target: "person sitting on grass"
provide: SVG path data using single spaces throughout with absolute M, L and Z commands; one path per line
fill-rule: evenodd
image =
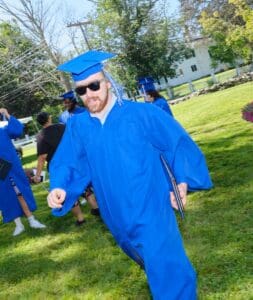
M 3 222 L 6 223 L 14 221 L 16 226 L 12 236 L 16 236 L 23 232 L 25 229 L 20 217 L 24 215 L 27 217 L 30 227 L 41 229 L 47 227 L 41 223 L 33 216 L 32 212 L 36 210 L 36 203 L 27 177 L 22 167 L 21 163 L 11 139 L 19 137 L 23 131 L 23 126 L 17 119 L 10 115 L 5 108 L 0 108 L 0 113 L 6 123 L 0 129 L 0 189 L 1 193 L 0 202 L 0 209 L 2 212 Z

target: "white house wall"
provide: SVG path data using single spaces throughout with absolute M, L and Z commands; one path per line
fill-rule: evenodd
M 193 49 L 195 53 L 195 57 L 192 57 L 183 61 L 177 65 L 176 71 L 178 76 L 174 78 L 167 78 L 169 86 L 175 86 L 195 80 L 205 76 L 211 75 L 213 71 L 211 67 L 211 60 L 210 56 L 208 52 L 208 45 L 211 45 L 205 39 L 201 39 L 196 41 L 195 41 L 190 44 L 191 49 Z M 156 88 L 160 89 L 164 89 L 167 85 L 164 78 L 160 79 L 160 85 L 155 84 Z M 226 66 L 224 64 L 220 64 L 215 70 L 215 72 L 219 71 L 222 69 L 226 69 Z M 192 71 L 191 65 L 192 66 L 196 65 L 197 71 Z M 181 75 L 179 75 L 180 73 L 181 71 Z

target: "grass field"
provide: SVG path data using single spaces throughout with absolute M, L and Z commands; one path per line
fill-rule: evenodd
M 215 188 L 209 191 L 189 194 L 185 222 L 178 219 L 187 252 L 198 274 L 199 299 L 208 300 L 224 299 L 229 300 L 244 300 L 253 299 L 252 245 L 253 177 L 253 124 L 241 119 L 241 108 L 247 103 L 253 100 L 253 91 L 252 82 L 189 100 L 171 107 L 175 116 L 191 135 L 205 153 Z M 14 224 L 0 224 L 0 299 L 83 299 L 88 300 L 151 299 L 145 276 L 139 268 L 119 250 L 109 232 L 98 218 L 90 215 L 88 206 L 84 207 L 87 223 L 78 229 L 71 214 L 61 218 L 52 217 L 46 203 L 46 192 L 40 184 L 33 188 L 38 205 L 36 216 L 48 226 L 45 230 L 30 229 L 24 220 L 27 230 L 15 239 L 11 235 L 14 228 Z M 35 166 L 36 157 L 34 149 L 25 150 L 24 166 Z

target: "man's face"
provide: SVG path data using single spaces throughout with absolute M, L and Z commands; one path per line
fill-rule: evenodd
M 68 99 L 64 99 L 63 104 L 65 109 L 69 111 L 73 110 L 75 106 L 75 102 L 71 101 L 73 100 Z
M 109 90 L 111 86 L 110 82 L 106 80 L 102 72 L 101 72 L 94 74 L 83 80 L 76 82 L 76 87 L 86 86 L 86 92 L 84 95 L 80 95 L 85 107 L 92 113 L 98 113 L 103 111 L 109 99 Z M 98 86 L 99 86 L 98 90 L 94 91 L 94 90 L 88 86 L 93 83 Z

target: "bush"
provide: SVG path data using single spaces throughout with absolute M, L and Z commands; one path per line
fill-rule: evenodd
M 253 122 L 253 101 L 249 103 L 243 107 L 242 112 L 242 118 L 247 121 L 252 122 Z

